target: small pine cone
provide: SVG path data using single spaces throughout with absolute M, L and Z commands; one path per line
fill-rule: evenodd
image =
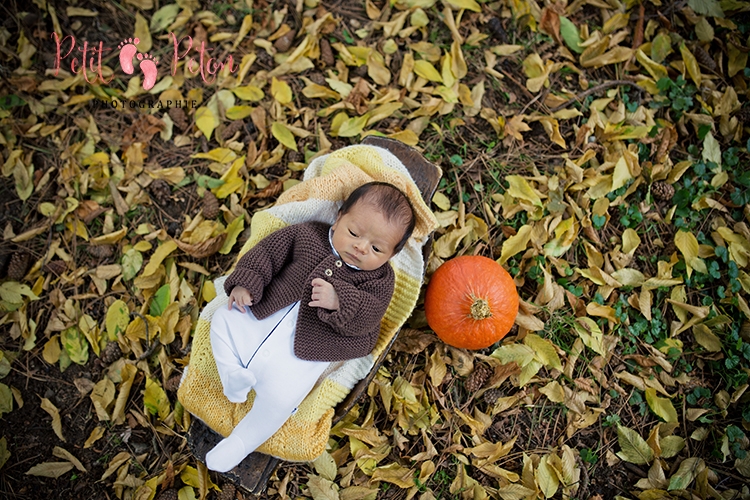
M 178 490 L 174 489 L 175 488 L 172 488 L 164 490 L 156 497 L 156 500 L 178 500 Z
M 156 179 L 150 184 L 149 188 L 152 195 L 159 205 L 165 205 L 169 203 L 171 199 L 171 189 L 169 185 L 165 180 L 161 179 Z
M 113 255 L 113 249 L 112 245 L 98 245 L 94 246 L 88 246 L 88 253 L 94 257 L 99 258 L 105 258 L 109 257 Z
M 236 493 L 236 489 L 234 485 L 227 483 L 222 486 L 222 490 L 217 496 L 217 500 L 234 500 Z
M 327 39 L 323 38 L 320 41 L 320 61 L 326 66 L 335 66 L 335 61 L 333 53 L 330 44 Z
M 235 120 L 225 127 L 222 133 L 222 139 L 226 141 L 227 140 L 232 138 L 236 133 L 244 128 L 244 122 L 241 120 Z
M 104 365 L 109 365 L 117 360 L 122 356 L 122 352 L 118 342 L 110 341 L 102 352 L 100 357 L 101 361 Z
M 711 57 L 703 48 L 698 45 L 694 47 L 693 53 L 697 61 L 702 65 L 708 69 L 712 71 L 716 69 L 716 63 Z
M 485 402 L 492 405 L 503 395 L 503 391 L 499 387 L 494 389 L 490 389 L 483 393 L 483 398 Z
M 674 195 L 675 191 L 674 187 L 668 183 L 661 181 L 657 181 L 652 186 L 652 193 L 655 199 L 663 201 L 667 201 L 671 200 Z
M 735 116 L 738 120 L 744 124 L 750 123 L 750 108 L 743 108 L 739 110 L 733 115 Z
M 750 321 L 745 320 L 741 326 L 740 331 L 740 337 L 746 342 L 750 342 Z
M 165 384 L 164 383 L 164 388 L 168 391 L 172 392 L 176 392 L 179 387 L 181 379 L 181 374 L 175 374 L 167 380 Z
M 18 281 L 22 280 L 28 270 L 29 260 L 29 254 L 24 252 L 17 252 L 12 255 L 9 263 L 7 275 L 10 280 L 14 281 Z
M 47 263 L 44 267 L 45 272 L 54 274 L 59 276 L 67 270 L 67 264 L 62 260 L 57 260 Z
M 493 369 L 484 364 L 478 364 L 466 380 L 465 387 L 468 392 L 473 393 L 481 389 L 493 373 Z
M 220 210 L 220 206 L 218 200 L 214 194 L 210 191 L 206 191 L 203 198 L 203 204 L 202 211 L 204 218 L 211 220 L 216 218 Z
M 187 117 L 184 110 L 181 108 L 175 108 L 173 107 L 169 109 L 168 113 L 173 122 L 182 130 L 184 131 L 187 129 L 188 125 Z
M 283 53 L 288 51 L 291 47 L 296 36 L 296 32 L 293 30 L 291 30 L 279 38 L 274 42 L 274 47 L 278 52 Z
M 498 40 L 503 41 L 506 39 L 506 34 L 505 30 L 502 25 L 502 22 L 496 17 L 492 17 L 488 22 L 488 27 L 489 27 L 493 37 Z

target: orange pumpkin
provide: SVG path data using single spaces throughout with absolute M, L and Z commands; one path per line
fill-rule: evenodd
M 479 256 L 461 256 L 448 261 L 439 267 L 432 276 L 426 291 L 425 302 L 425 311 L 428 324 L 441 340 L 454 347 L 470 349 L 480 349 L 490 346 L 505 336 L 514 324 L 519 304 L 519 297 L 513 280 L 507 271 L 499 264 L 490 258 Z

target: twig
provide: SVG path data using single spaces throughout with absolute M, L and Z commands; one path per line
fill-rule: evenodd
M 621 80 L 616 80 L 608 81 L 590 88 L 583 92 L 578 94 L 564 103 L 551 109 L 550 112 L 553 113 L 567 107 L 573 103 L 581 101 L 587 97 L 600 91 L 608 88 L 623 85 L 630 85 L 641 94 L 643 91 L 636 83 L 628 80 Z

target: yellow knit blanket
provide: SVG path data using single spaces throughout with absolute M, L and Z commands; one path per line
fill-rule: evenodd
M 334 407 L 345 398 L 355 384 L 370 372 L 377 357 L 408 318 L 417 301 L 422 281 L 423 260 L 421 250 L 428 236 L 437 226 L 437 222 L 404 165 L 389 151 L 375 146 L 359 145 L 345 148 L 313 160 L 306 170 L 303 181 L 284 192 L 273 207 L 254 214 L 251 225 L 251 236 L 240 251 L 238 258 L 273 231 L 289 225 L 312 220 L 333 223 L 341 203 L 357 187 L 371 181 L 390 182 L 408 195 L 417 216 L 414 234 L 402 251 L 390 261 L 395 271 L 395 287 L 393 297 L 381 324 L 380 336 L 374 351 L 368 356 L 334 364 L 281 429 L 257 450 L 289 461 L 307 461 L 315 459 L 325 450 L 330 431 Z M 227 436 L 252 407 L 254 391 L 245 403 L 235 404 L 228 401 L 224 395 L 210 345 L 210 322 L 214 311 L 228 304 L 221 277 L 215 281 L 217 296 L 203 310 L 196 325 L 190 362 L 178 392 L 178 398 L 184 407 L 221 435 Z

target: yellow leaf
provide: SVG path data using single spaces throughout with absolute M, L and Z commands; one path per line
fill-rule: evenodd
M 61 349 L 58 335 L 55 335 L 50 339 L 46 342 L 43 351 L 43 357 L 45 361 L 52 365 L 56 364 L 59 360 L 61 352 Z
M 563 388 L 558 382 L 554 380 L 538 390 L 538 391 L 547 396 L 550 401 L 557 403 L 563 403 L 565 398 L 565 393 Z
M 546 64 L 537 53 L 532 53 L 523 60 L 523 68 L 525 73 L 528 78 L 526 85 L 527 89 L 532 92 L 539 92 L 543 86 L 548 85 L 548 76 L 552 69 L 554 63 L 548 60 Z
M 654 455 L 653 451 L 642 437 L 634 430 L 619 425 L 617 426 L 618 442 L 622 451 L 616 453 L 618 457 L 625 461 L 636 464 L 647 464 L 653 459 Z
M 481 12 L 481 8 L 478 3 L 474 0 L 444 0 L 444 2 L 456 9 L 463 9 L 472 11 L 477 12 Z
M 490 51 L 499 56 L 508 56 L 520 51 L 525 47 L 521 45 L 500 45 L 496 46 L 490 47 Z
M 152 49 L 152 40 L 148 22 L 138 11 L 135 17 L 135 29 L 134 36 L 140 40 L 136 46 L 139 52 L 144 53 Z
M 224 255 L 229 253 L 236 242 L 238 236 L 244 229 L 244 217 L 240 216 L 234 219 L 227 227 L 226 231 L 227 235 L 222 247 L 218 252 Z
M 248 14 L 244 16 L 241 26 L 237 35 L 233 43 L 233 50 L 235 50 L 252 28 L 253 22 L 252 14 Z
M 648 386 L 645 390 L 646 401 L 651 409 L 655 414 L 663 419 L 668 423 L 678 422 L 677 412 L 671 402 L 668 398 L 661 398 L 656 395 L 656 390 Z
M 622 252 L 626 254 L 631 254 L 637 249 L 641 242 L 640 238 L 635 230 L 631 228 L 627 228 L 623 233 L 622 238 Z
M 721 352 L 722 348 L 722 343 L 718 336 L 715 335 L 709 328 L 709 327 L 703 324 L 693 326 L 692 331 L 696 341 L 700 345 L 710 352 Z
M 368 76 L 377 84 L 383 86 L 388 85 L 391 80 L 391 74 L 385 65 L 382 56 L 374 51 L 367 57 L 367 62 Z
M 46 398 L 41 398 L 41 408 L 46 412 L 52 417 L 52 427 L 54 431 L 58 438 L 64 442 L 67 440 L 63 437 L 62 429 L 61 418 L 58 410 L 52 402 Z
M 728 64 L 727 73 L 730 78 L 746 68 L 748 60 L 748 52 L 739 48 L 732 43 L 727 43 L 727 50 L 729 59 Z
M 241 120 L 246 118 L 251 115 L 255 108 L 251 106 L 242 105 L 240 106 L 234 106 L 230 108 L 226 111 L 226 115 L 228 119 L 235 120 Z
M 472 231 L 472 227 L 466 226 L 462 228 L 456 228 L 449 231 L 436 240 L 433 249 L 435 255 L 441 258 L 448 258 L 455 254 L 461 241 Z
M 545 498 L 550 498 L 555 495 L 559 487 L 559 480 L 557 474 L 551 465 L 548 464 L 549 454 L 540 459 L 538 467 L 535 474 L 537 482 Z
M 108 245 L 115 244 L 127 235 L 127 227 L 123 227 L 119 230 L 93 238 L 89 241 L 91 245 Z
M 97 383 L 89 396 L 93 403 L 96 414 L 100 421 L 110 421 L 110 416 L 108 410 L 109 407 L 114 400 L 115 394 L 115 385 L 107 376 Z
M 435 67 L 429 62 L 425 60 L 419 60 L 414 63 L 414 71 L 417 75 L 430 81 L 443 83 L 442 77 Z
M 119 334 L 124 332 L 130 322 L 128 305 L 124 301 L 120 300 L 116 300 L 108 308 L 105 322 L 109 340 L 111 341 L 116 340 Z
M 249 85 L 247 86 L 243 86 L 232 89 L 232 91 L 239 99 L 255 102 L 262 100 L 264 97 L 264 92 L 259 88 L 253 85 Z
M 36 465 L 30 468 L 25 474 L 28 475 L 53 478 L 57 478 L 71 470 L 75 466 L 70 462 L 44 462 Z
M 567 146 L 565 141 L 561 135 L 558 120 L 554 118 L 546 117 L 540 117 L 539 121 L 541 122 L 551 141 L 556 144 L 562 147 L 562 148 L 566 148 Z
M 535 352 L 535 357 L 547 367 L 559 370 L 562 370 L 562 366 L 554 345 L 552 342 L 535 334 L 528 334 L 524 339 L 524 343 Z
M 360 117 L 354 117 L 346 119 L 339 127 L 337 136 L 341 137 L 353 137 L 361 134 L 370 117 L 370 113 L 368 113 Z
M 302 91 L 303 95 L 309 98 L 317 98 L 332 99 L 337 101 L 341 99 L 342 96 L 337 92 L 327 87 L 315 83 L 304 77 L 301 77 L 306 84 Z
M 688 278 L 692 275 L 693 265 L 699 259 L 698 255 L 699 245 L 696 237 L 692 233 L 681 230 L 677 232 L 674 239 L 675 245 L 683 255 L 685 261 Z
M 517 175 L 506 176 L 505 180 L 510 184 L 507 192 L 513 197 L 527 201 L 536 206 L 542 207 L 543 205 L 539 196 L 526 180 L 522 177 Z
M 105 432 L 105 427 L 100 425 L 94 428 L 87 439 L 84 444 L 84 449 L 90 448 L 99 439 L 104 436 Z
M 143 271 L 142 276 L 145 277 L 149 276 L 155 273 L 165 258 L 177 248 L 177 245 L 172 239 L 161 244 L 154 252 Z
M 205 106 L 201 106 L 196 110 L 195 117 L 196 125 L 208 140 L 210 140 L 213 131 L 218 125 L 218 121 L 211 110 Z
M 633 50 L 629 48 L 617 46 L 607 52 L 598 56 L 584 60 L 581 56 L 581 64 L 584 68 L 599 67 L 611 64 L 628 61 L 632 55 Z
M 523 344 L 507 344 L 496 349 L 490 356 L 497 358 L 504 364 L 515 362 L 519 367 L 523 367 L 531 363 L 534 359 L 535 354 L 532 348 Z
M 163 420 L 170 414 L 170 404 L 165 392 L 159 383 L 150 378 L 146 378 L 146 388 L 143 396 L 144 412 L 150 413 L 152 415 L 158 415 L 159 420 Z
M 519 229 L 517 234 L 504 241 L 502 247 L 501 255 L 497 262 L 502 265 L 510 258 L 522 251 L 526 249 L 531 238 L 532 226 L 528 225 L 524 225 Z
M 626 185 L 628 181 L 633 178 L 631 174 L 628 166 L 624 156 L 620 156 L 620 157 L 615 166 L 613 174 L 611 191 L 613 191 L 618 189 Z
M 404 105 L 399 102 L 392 102 L 390 103 L 386 103 L 379 106 L 367 114 L 371 115 L 370 116 L 367 122 L 366 126 L 370 126 L 379 121 L 392 115 L 396 111 L 400 109 Z
M 87 9 L 76 7 L 66 7 L 66 15 L 69 17 L 79 16 L 80 17 L 95 17 L 98 15 L 95 11 Z
M 275 76 L 272 80 L 271 91 L 272 95 L 276 101 L 283 105 L 289 104 L 292 100 L 292 92 L 291 88 L 286 81 L 282 80 L 278 80 Z
M 449 210 L 451 205 L 448 197 L 440 191 L 436 191 L 432 198 L 432 202 L 442 210 Z
M 53 455 L 58 458 L 61 458 L 67 460 L 73 464 L 79 471 L 83 472 L 87 472 L 86 468 L 83 465 L 76 457 L 66 450 L 56 445 L 53 449 Z
M 226 148 L 216 148 L 206 153 L 197 153 L 191 156 L 192 158 L 201 159 L 208 159 L 216 162 L 223 163 L 228 163 L 235 160 L 237 158 L 237 154 L 230 149 Z
M 667 69 L 662 65 L 654 61 L 647 56 L 641 49 L 636 50 L 636 58 L 640 64 L 641 64 L 656 81 L 668 77 Z
M 503 128 L 505 135 L 514 137 L 517 141 L 523 141 L 522 132 L 530 131 L 531 129 L 528 124 L 524 122 L 525 116 L 523 115 L 515 115 L 507 120 Z
M 387 135 L 387 137 L 397 140 L 411 146 L 418 146 L 419 138 L 415 132 L 407 129 Z
M 211 281 L 206 281 L 202 289 L 202 296 L 204 301 L 208 303 L 216 297 L 216 291 L 214 283 Z
M 295 138 L 291 131 L 287 127 L 287 126 L 280 122 L 274 122 L 272 125 L 272 135 L 282 144 L 286 147 L 295 151 L 298 151 Z
M 698 88 L 701 85 L 702 77 L 698 62 L 695 57 L 692 53 L 683 42 L 680 46 L 680 51 L 689 75 Z

